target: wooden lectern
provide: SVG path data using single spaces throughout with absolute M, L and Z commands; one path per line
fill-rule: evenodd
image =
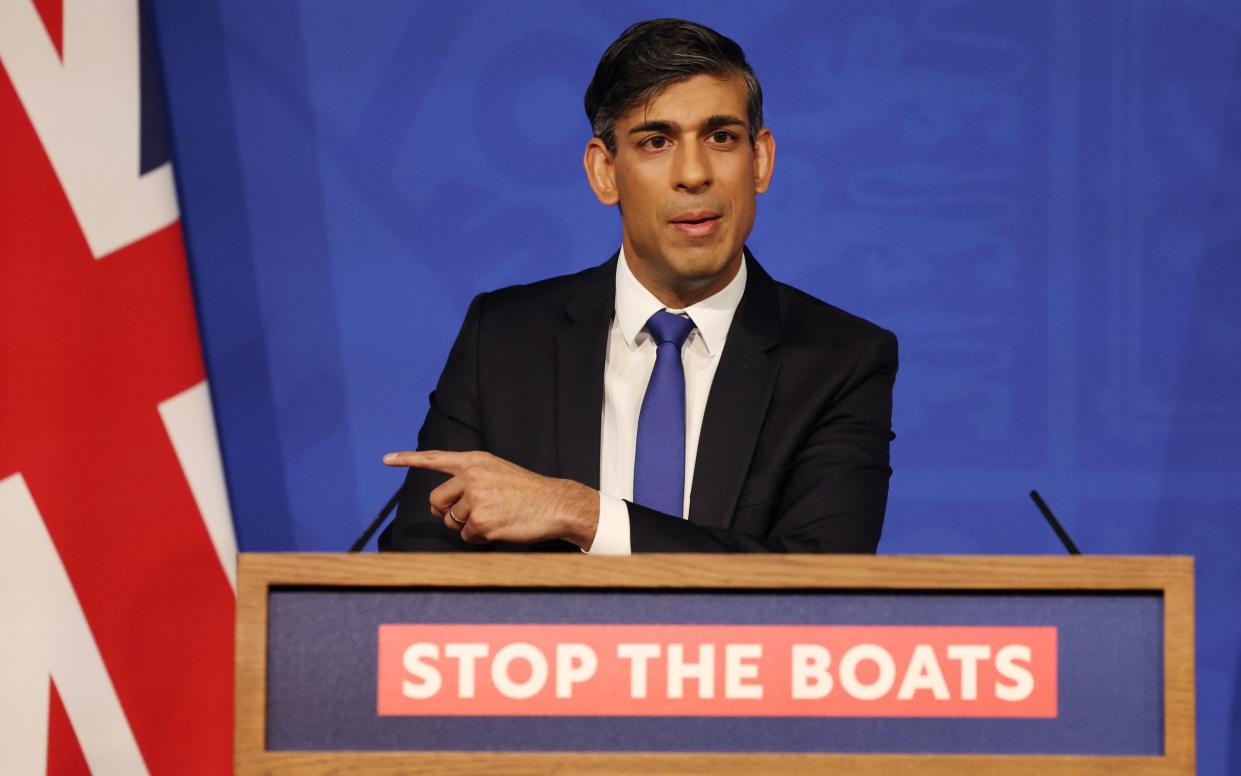
M 596 558 L 577 554 L 242 554 L 239 564 L 236 653 L 235 763 L 238 774 L 347 773 L 533 774 L 537 773 L 888 774 L 1194 774 L 1195 768 L 1193 560 L 1185 557 L 971 557 L 668 555 Z

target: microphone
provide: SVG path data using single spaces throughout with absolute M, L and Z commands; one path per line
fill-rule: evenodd
M 372 536 L 384 522 L 399 502 L 404 490 L 404 481 L 397 490 L 359 538 L 353 544 L 348 552 L 360 552 Z
M 1070 555 L 1081 555 L 1080 551 L 1051 511 L 1049 507 L 1036 490 L 1032 490 L 1028 493 Z

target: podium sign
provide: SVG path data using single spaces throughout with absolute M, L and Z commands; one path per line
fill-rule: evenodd
M 568 555 L 242 555 L 239 583 L 237 753 L 238 772 L 275 772 L 346 768 L 368 772 L 539 772 L 558 767 L 576 772 L 792 771 L 962 773 L 1095 772 L 1122 767 L 1126 773 L 1193 773 L 1192 560 L 1183 558 L 728 556 L 654 555 L 603 559 Z

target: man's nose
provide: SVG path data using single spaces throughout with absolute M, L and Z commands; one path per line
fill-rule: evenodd
M 709 160 L 706 155 L 706 149 L 702 148 L 700 144 L 691 142 L 683 145 L 679 150 L 674 172 L 675 178 L 675 187 L 680 190 L 694 192 L 711 185 L 711 174 Z

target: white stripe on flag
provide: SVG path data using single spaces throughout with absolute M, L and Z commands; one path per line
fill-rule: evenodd
M 4 637 L 0 639 L 0 759 L 6 774 L 43 774 L 47 768 L 50 677 L 54 680 L 84 757 L 93 776 L 147 774 L 147 770 L 100 653 L 63 564 L 21 473 L 0 480 L 0 611 L 4 618 Z
M 64 60 L 56 51 L 32 2 L 20 0 L 0 0 L 0 57 L 44 147 L 95 258 L 101 258 L 178 220 L 178 211 L 170 163 L 140 175 L 139 9 L 137 0 L 65 0 L 63 11 Z
M 237 550 L 232 521 L 207 382 L 203 381 L 160 403 L 159 411 L 222 567 L 235 593 Z

